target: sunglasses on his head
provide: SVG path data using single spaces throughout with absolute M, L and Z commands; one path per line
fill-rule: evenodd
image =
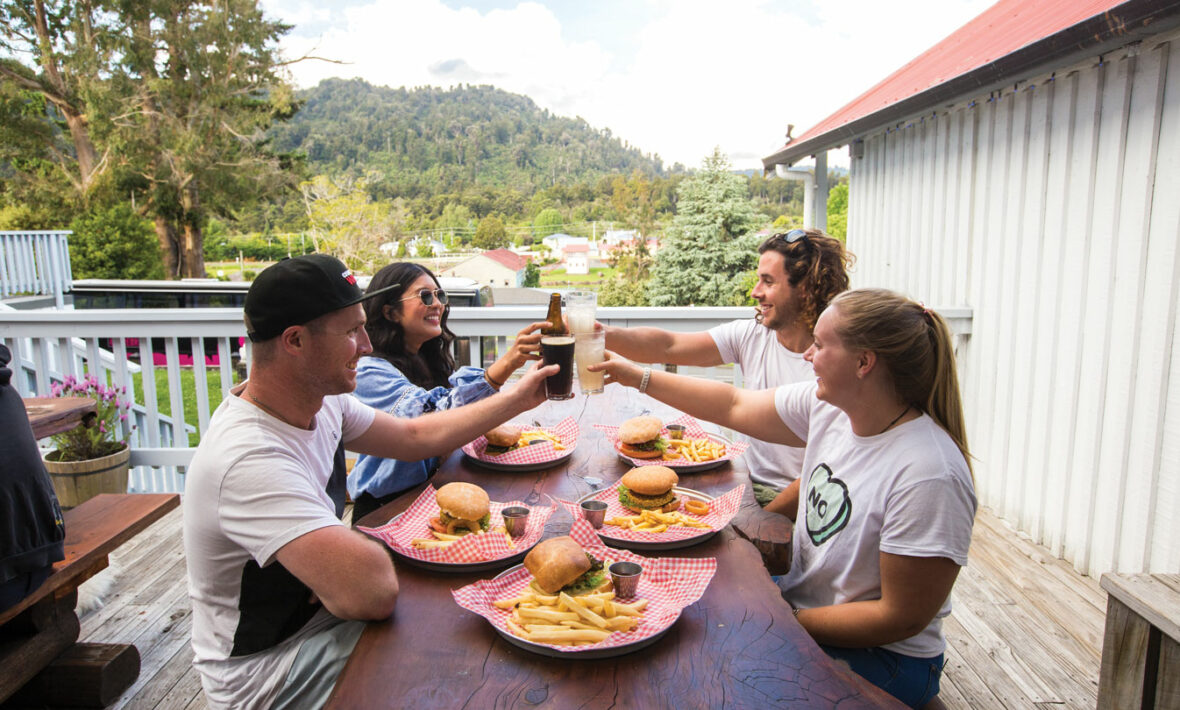
M 449 301 L 448 294 L 441 288 L 431 290 L 423 288 L 417 291 L 417 293 L 400 299 L 400 301 L 413 300 L 411 299 L 418 298 L 424 306 L 429 306 L 433 305 L 436 299 L 440 305 L 447 305 Z
M 793 229 L 783 234 L 782 233 L 774 235 L 774 238 L 781 240 L 788 244 L 792 244 L 799 241 L 804 241 L 808 239 L 808 233 L 803 229 Z

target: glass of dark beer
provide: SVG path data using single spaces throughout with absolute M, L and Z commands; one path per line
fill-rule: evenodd
M 548 400 L 566 400 L 574 397 L 572 389 L 574 366 L 575 338 L 569 334 L 561 336 L 544 336 L 541 341 L 542 358 L 544 365 L 556 364 L 560 366 L 560 371 L 546 378 L 546 391 Z

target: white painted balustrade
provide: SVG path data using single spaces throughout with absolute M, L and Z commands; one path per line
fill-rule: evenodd
M 200 435 L 207 430 L 210 415 L 232 384 L 243 379 L 250 352 L 240 308 L 195 308 L 185 309 L 0 311 L 0 340 L 14 352 L 14 383 L 23 396 L 47 396 L 52 385 L 68 375 L 81 377 L 94 371 L 116 386 L 127 387 L 127 396 L 135 399 L 135 430 L 130 432 L 133 470 L 130 489 L 139 492 L 183 491 L 183 468 L 193 455 L 188 434 Z M 470 340 L 470 364 L 481 365 L 504 351 L 519 329 L 546 316 L 545 306 L 500 306 L 491 308 L 452 307 L 448 325 L 457 336 Z M 598 317 L 602 323 L 625 326 L 651 326 L 680 331 L 701 331 L 731 320 L 752 317 L 752 309 L 743 307 L 697 307 L 689 308 L 598 308 Z M 941 308 L 962 346 L 971 330 L 970 308 Z M 680 371 L 740 382 L 740 373 L 733 367 Z M 216 364 L 193 368 L 188 353 L 216 354 Z M 183 404 L 186 393 L 197 401 L 195 422 L 186 417 Z M 220 394 L 211 401 L 208 392 L 211 373 L 219 375 Z M 147 357 L 148 343 L 154 343 L 154 357 Z M 157 392 L 157 372 L 160 381 L 165 391 Z

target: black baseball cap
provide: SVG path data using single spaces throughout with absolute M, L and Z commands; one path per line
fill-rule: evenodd
M 254 342 L 261 342 L 281 335 L 288 327 L 305 324 L 321 316 L 355 304 L 401 286 L 397 284 L 368 293 L 362 291 L 351 271 L 340 260 L 325 254 L 310 254 L 281 260 L 261 272 L 249 288 L 244 305 L 244 317 L 249 338 Z

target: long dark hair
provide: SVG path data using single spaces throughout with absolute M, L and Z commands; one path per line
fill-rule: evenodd
M 423 275 L 429 275 L 439 289 L 438 278 L 426 267 L 411 262 L 396 262 L 383 267 L 372 279 L 368 288 L 369 293 L 398 283 L 398 287 L 363 303 L 367 320 L 365 327 L 373 347 L 373 356 L 383 358 L 395 366 L 416 386 L 426 389 L 442 386 L 449 387 L 448 377 L 456 370 L 450 346 L 456 336 L 447 328 L 450 306 L 444 306 L 440 321 L 442 334 L 425 342 L 416 354 L 406 350 L 404 328 L 398 323 L 386 318 L 383 312 L 385 305 L 391 306 L 400 314 L 409 286 Z

